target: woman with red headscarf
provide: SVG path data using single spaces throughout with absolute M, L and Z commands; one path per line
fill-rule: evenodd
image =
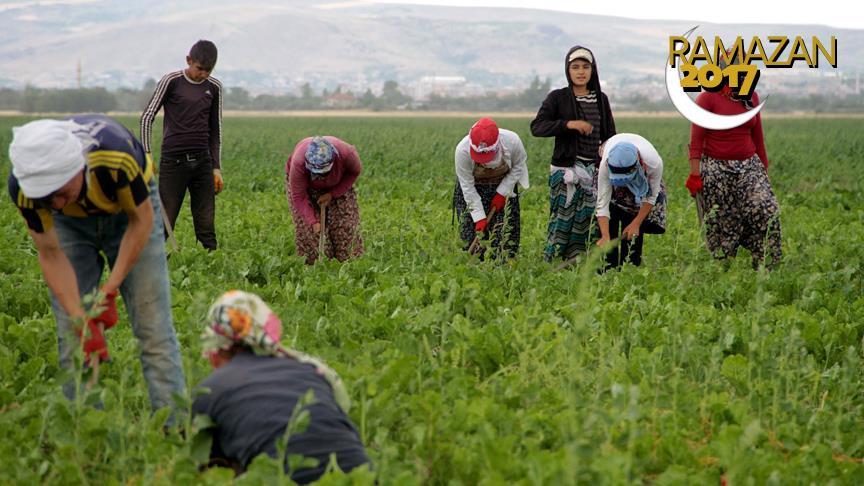
M 473 125 L 468 134 L 459 143 L 455 151 L 455 168 L 457 179 L 453 197 L 454 209 L 460 219 L 460 236 L 465 243 L 465 250 L 476 251 L 471 247 L 476 235 L 492 234 L 492 256 L 496 257 L 504 251 L 506 257 L 512 258 L 517 254 L 520 242 L 520 209 L 518 188 L 527 189 L 529 185 L 527 165 L 527 153 L 519 136 L 510 130 L 500 129 L 492 119 L 482 118 Z

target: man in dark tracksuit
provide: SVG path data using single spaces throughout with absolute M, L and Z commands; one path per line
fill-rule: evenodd
M 207 250 L 215 250 L 217 246 L 215 227 L 215 195 L 222 191 L 223 184 L 220 161 L 222 104 L 223 96 L 221 83 L 210 75 L 217 59 L 217 49 L 211 41 L 200 40 L 193 45 L 187 58 L 188 68 L 167 74 L 160 80 L 152 97 L 140 120 L 141 140 L 147 153 L 151 152 L 150 144 L 153 121 L 160 108 L 164 107 L 163 137 L 159 170 L 159 193 L 172 231 L 180 210 L 187 188 L 190 194 L 192 215 L 196 237 Z

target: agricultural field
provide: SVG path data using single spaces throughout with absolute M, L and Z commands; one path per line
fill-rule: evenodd
M 532 186 L 522 199 L 522 245 L 518 259 L 508 263 L 478 262 L 463 253 L 452 221 L 453 149 L 474 120 L 435 118 L 227 118 L 224 125 L 224 193 L 217 197 L 217 229 L 221 249 L 211 255 L 195 244 L 187 201 L 176 230 L 181 249 L 169 258 L 174 314 L 190 390 L 210 372 L 197 341 L 209 303 L 225 290 L 238 288 L 257 293 L 283 318 L 285 344 L 323 358 L 343 376 L 354 402 L 351 413 L 384 484 L 864 484 L 864 174 L 864 139 L 861 119 L 766 119 L 765 126 L 771 178 L 780 203 L 785 260 L 776 272 L 754 272 L 744 250 L 734 262 L 714 262 L 703 245 L 694 203 L 684 187 L 689 124 L 677 119 L 618 119 L 618 131 L 639 133 L 653 142 L 665 160 L 669 202 L 667 234 L 646 236 L 643 266 L 600 275 L 587 263 L 556 273 L 541 259 L 548 213 L 547 176 L 553 140 L 531 138 L 527 119 L 501 119 L 498 124 L 521 135 L 528 151 Z M 36 484 L 221 484 L 233 476 L 229 470 L 197 471 L 203 448 L 189 422 L 185 434 L 163 432 L 164 413 L 151 416 L 134 340 L 121 308 L 121 323 L 107 334 L 113 362 L 103 367 L 100 387 L 71 403 L 61 395 L 53 318 L 34 247 L 5 190 L 0 216 L 0 377 L 1 483 Z M 323 262 L 309 268 L 294 253 L 293 229 L 284 192 L 284 162 L 296 142 L 311 134 L 333 134 L 356 145 L 366 167 L 357 184 L 367 255 L 349 263 Z M 10 169 L 7 152 L 12 127 L 25 119 L 0 117 L 0 174 L 5 182 Z M 275 483 L 278 466 L 259 459 L 237 483 Z M 371 483 L 369 475 L 325 477 L 325 484 Z M 137 119 L 122 120 L 137 133 Z

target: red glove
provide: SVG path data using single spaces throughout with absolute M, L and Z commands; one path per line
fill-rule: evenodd
M 107 343 L 103 334 L 99 327 L 99 323 L 94 319 L 87 320 L 87 326 L 89 331 L 89 335 L 82 343 L 82 348 L 85 354 L 85 365 L 91 364 L 91 357 L 93 353 L 97 353 L 99 361 L 106 361 L 110 358 L 107 347 Z M 77 332 L 80 339 L 82 335 L 80 327 Z
M 475 223 L 475 232 L 485 232 L 488 222 L 487 218 L 483 218 Z
M 496 193 L 492 200 L 491 205 L 499 213 L 503 212 L 506 202 L 506 197 L 498 193 Z
M 118 323 L 118 315 L 116 305 L 116 299 L 119 291 L 115 290 L 105 295 L 107 296 L 101 305 L 105 308 L 100 315 L 91 320 L 95 323 L 102 323 L 105 330 L 109 329 Z
M 703 187 L 702 179 L 700 174 L 690 174 L 685 184 L 685 185 L 691 194 L 692 197 L 695 197 L 698 192 L 702 191 Z

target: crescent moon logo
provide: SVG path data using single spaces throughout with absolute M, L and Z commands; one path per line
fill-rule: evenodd
M 736 115 L 722 115 L 713 113 L 701 107 L 686 94 L 681 86 L 679 74 L 677 68 L 670 66 L 670 61 L 668 57 L 665 66 L 665 76 L 666 88 L 671 101 L 680 114 L 693 123 L 706 129 L 719 130 L 724 130 L 737 127 L 747 122 L 758 114 L 766 103 L 767 97 L 760 104 L 747 112 Z M 686 38 L 697 29 L 698 25 L 684 34 Z

